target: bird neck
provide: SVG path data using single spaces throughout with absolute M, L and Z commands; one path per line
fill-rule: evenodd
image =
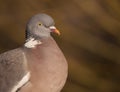
M 34 48 L 38 45 L 43 43 L 41 41 L 39 38 L 39 40 L 32 37 L 28 37 L 30 38 L 27 38 L 25 44 L 23 45 L 27 48 Z
M 26 30 L 26 34 L 25 38 L 27 39 L 32 38 L 39 40 L 44 39 L 42 38 L 47 38 L 51 36 L 50 33 L 51 32 L 44 33 L 40 33 L 42 34 L 31 32 L 30 30 Z

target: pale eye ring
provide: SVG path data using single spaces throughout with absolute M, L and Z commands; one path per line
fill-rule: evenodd
M 40 26 L 42 26 L 42 23 L 37 24 Z

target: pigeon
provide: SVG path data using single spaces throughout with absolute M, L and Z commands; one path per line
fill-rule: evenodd
M 0 92 L 60 92 L 64 86 L 67 79 L 68 71 L 68 65 L 65 57 L 55 41 L 51 35 L 51 33 L 55 33 L 59 35 L 60 35 L 60 33 L 55 26 L 55 25 L 54 21 L 52 17 L 46 14 L 42 13 L 34 15 L 27 23 L 26 28 L 26 38 L 25 42 L 22 46 L 12 50 L 0 54 Z

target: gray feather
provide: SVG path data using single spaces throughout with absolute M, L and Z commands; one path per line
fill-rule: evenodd
M 25 57 L 23 51 L 19 48 L 17 49 L 15 49 L 4 53 L 0 55 L 0 92 L 10 92 L 15 85 L 17 85 L 17 84 L 24 76 L 27 72 L 27 63 L 25 59 Z

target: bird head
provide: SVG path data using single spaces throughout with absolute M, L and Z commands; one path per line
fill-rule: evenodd
M 38 14 L 34 16 L 28 21 L 26 29 L 26 34 L 28 35 L 26 35 L 28 39 L 30 36 L 37 38 L 49 37 L 51 32 L 58 33 L 56 34 L 60 35 L 60 33 L 56 28 L 54 25 L 55 25 L 53 18 L 46 14 L 45 14 L 41 13 L 43 14 Z

